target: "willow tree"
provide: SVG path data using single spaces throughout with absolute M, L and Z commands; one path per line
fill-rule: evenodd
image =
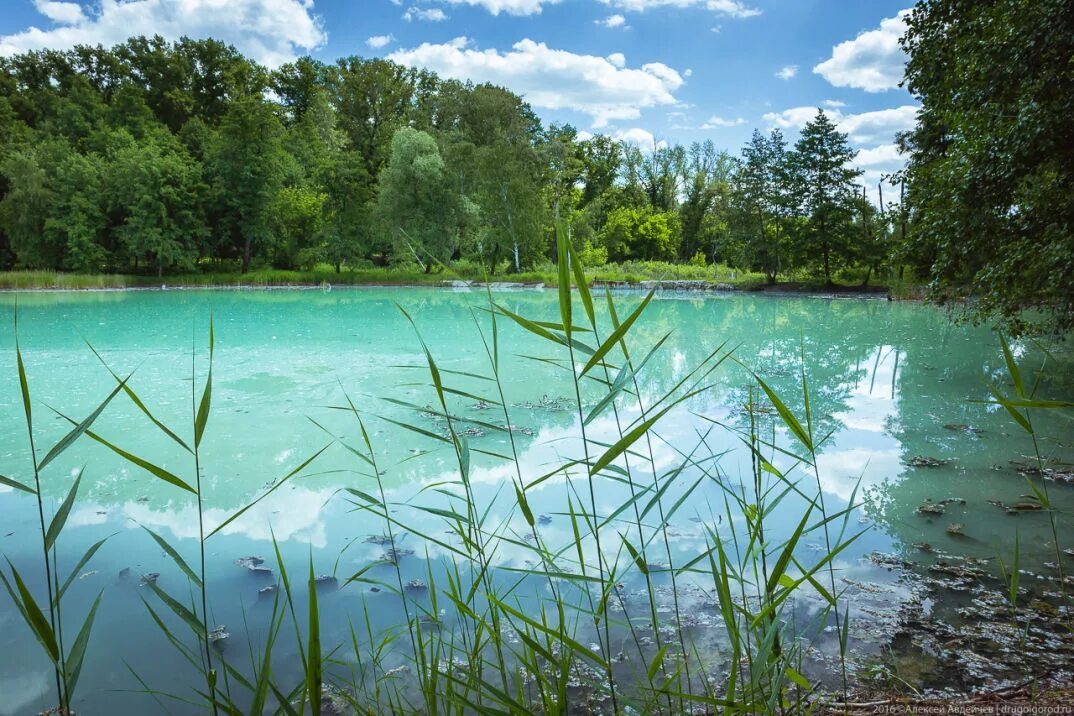
M 459 237 L 477 213 L 473 204 L 457 193 L 446 175 L 446 168 L 435 139 L 426 132 L 405 127 L 396 131 L 392 139 L 390 158 L 381 175 L 377 214 L 394 236 L 402 254 L 411 256 L 428 273 L 435 264 L 447 261 L 458 247 Z

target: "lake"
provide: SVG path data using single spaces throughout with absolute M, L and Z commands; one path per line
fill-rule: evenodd
M 1031 490 L 1014 463 L 1033 464 L 1034 444 L 1002 408 L 989 404 L 988 381 L 1011 392 L 999 341 L 984 327 L 954 325 L 940 309 L 915 303 L 733 294 L 659 293 L 632 327 L 629 340 L 638 382 L 582 426 L 568 352 L 501 316 L 496 320 L 502 402 L 490 369 L 491 316 L 484 289 L 338 289 L 324 290 L 147 291 L 19 294 L 19 339 L 32 395 L 38 458 L 72 427 L 59 413 L 82 421 L 117 385 L 87 341 L 160 420 L 188 443 L 193 433 L 192 369 L 199 396 L 206 377 L 210 315 L 215 330 L 212 409 L 200 450 L 205 530 L 212 530 L 325 447 L 317 459 L 205 543 L 210 620 L 230 634 L 221 652 L 249 672 L 248 644 L 263 644 L 272 599 L 258 592 L 276 581 L 273 536 L 292 577 L 302 583 L 312 560 L 316 574 L 334 576 L 320 595 L 321 639 L 327 650 L 343 645 L 327 670 L 341 683 L 366 667 L 354 654 L 403 619 L 394 567 L 383 561 L 385 520 L 370 507 L 382 492 L 392 507 L 400 578 L 444 586 L 460 536 L 451 530 L 450 510 L 463 511 L 459 467 L 415 325 L 440 370 L 454 427 L 466 436 L 469 487 L 495 549 L 489 561 L 497 584 L 534 615 L 556 581 L 541 574 L 535 534 L 555 552 L 575 540 L 571 512 L 596 506 L 606 560 L 621 569 L 609 646 L 582 623 L 578 640 L 628 661 L 625 620 L 652 611 L 687 628 L 701 651 L 717 655 L 725 643 L 712 586 L 697 570 L 671 575 L 746 521 L 730 493 L 752 500 L 754 464 L 746 441 L 751 420 L 774 470 L 791 471 L 801 450 L 749 373 L 755 370 L 796 415 L 804 416 L 801 370 L 808 376 L 812 428 L 819 442 L 816 472 L 797 464 L 792 490 L 766 516 L 771 541 L 790 537 L 819 481 L 828 514 L 854 507 L 836 523 L 846 537 L 861 533 L 822 573 L 845 594 L 857 661 L 881 652 L 896 632 L 898 616 L 921 608 L 923 584 L 916 577 L 955 554 L 994 580 L 1014 558 L 1015 531 L 1027 589 L 1044 589 L 1057 554 L 1047 511 L 1018 508 Z M 84 435 L 41 474 L 46 507 L 59 504 L 84 466 L 83 482 L 58 544 L 59 573 L 64 576 L 92 543 L 108 538 L 64 596 L 65 618 L 77 625 L 97 594 L 103 594 L 74 706 L 81 713 L 139 714 L 157 708 L 144 688 L 188 696 L 199 679 L 155 624 L 142 601 L 168 612 L 138 577 L 158 572 L 158 586 L 186 604 L 194 600 L 184 574 L 142 526 L 167 540 L 194 566 L 198 555 L 199 513 L 192 497 Z M 52 669 L 5 593 L 0 600 L 0 715 L 39 712 L 55 705 Z M 17 296 L 2 293 L 0 304 L 0 473 L 28 484 L 33 480 L 11 328 Z M 194 483 L 193 459 L 120 393 L 92 426 L 99 437 Z M 0 485 L 0 549 L 45 604 L 38 517 L 34 497 Z M 668 407 L 653 430 L 588 485 L 584 468 L 555 469 L 607 449 L 631 426 Z M 551 324 L 561 322 L 556 290 L 504 290 L 493 297 L 505 310 Z M 1033 418 L 1042 454 L 1068 463 L 1074 457 L 1069 414 L 1038 411 Z M 405 598 L 445 635 L 457 624 L 452 602 L 417 586 Z M 280 634 L 273 662 L 283 684 L 301 680 L 299 649 L 289 625 Z M 1037 482 L 1050 490 L 1060 536 L 1071 533 L 1071 486 Z M 586 418 L 617 376 L 596 368 L 579 393 Z M 1074 385 L 1061 366 L 1043 376 L 1038 395 L 1069 401 Z M 1013 349 L 1030 382 L 1044 354 L 1031 343 L 1016 343 Z M 405 667 L 411 645 L 402 637 L 383 652 L 383 671 Z M 802 564 L 825 551 L 824 536 L 813 531 L 793 551 Z M 348 396 L 365 422 L 381 485 L 372 471 Z M 813 591 L 795 602 L 805 624 L 823 601 Z M 642 301 L 640 292 L 615 295 L 620 320 Z M 513 491 L 520 476 L 536 523 L 531 529 Z M 275 573 L 260 574 L 235 563 L 244 556 L 260 556 Z M 816 630 L 818 650 L 831 655 L 830 617 Z M 200 712 L 183 702 L 167 701 L 172 713 Z M 951 590 L 951 609 L 965 606 L 965 596 Z M 581 303 L 575 302 L 574 324 L 586 323 Z M 302 614 L 307 601 L 301 588 L 294 607 Z M 647 542 L 645 561 L 629 552 Z M 584 351 L 574 356 L 576 372 L 587 362 Z M 597 316 L 610 325 L 602 297 Z M 826 679 L 820 657 L 812 673 Z

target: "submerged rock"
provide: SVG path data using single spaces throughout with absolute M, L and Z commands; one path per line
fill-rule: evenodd
M 126 579 L 130 577 L 131 571 L 130 567 L 125 567 L 119 571 L 118 576 L 121 579 Z
M 258 599 L 265 599 L 274 596 L 278 589 L 278 587 L 275 583 L 262 588 L 258 590 Z
M 156 584 L 160 576 L 160 574 L 156 572 L 151 572 L 142 575 L 139 582 L 139 586 L 144 586 L 152 584 Z
M 964 524 L 955 522 L 949 524 L 946 530 L 949 534 L 961 536 L 964 534 Z
M 941 503 L 926 502 L 919 506 L 916 511 L 920 514 L 935 515 L 943 515 L 945 512 L 945 506 Z
M 239 558 L 235 561 L 236 565 L 252 570 L 264 563 L 264 559 L 257 556 L 247 556 Z
M 411 591 L 424 591 L 428 589 L 427 583 L 420 579 L 412 579 L 404 584 L 404 589 Z

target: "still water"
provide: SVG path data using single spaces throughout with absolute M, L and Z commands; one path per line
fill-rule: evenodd
M 206 550 L 211 622 L 228 626 L 230 656 L 246 664 L 247 643 L 259 644 L 268 608 L 257 592 L 271 582 L 235 564 L 240 556 L 261 556 L 273 565 L 273 534 L 293 572 L 302 574 L 311 556 L 318 574 L 335 575 L 340 583 L 385 552 L 366 538 L 385 529 L 375 516 L 355 509 L 344 488 L 375 491 L 367 467 L 333 439 L 362 444 L 353 415 L 338 409 L 349 395 L 365 419 L 389 500 L 403 513 L 407 504 L 442 505 L 438 484 L 458 479 L 454 450 L 393 420 L 436 432 L 444 426 L 392 400 L 423 406 L 436 403 L 420 341 L 400 307 L 409 313 L 452 388 L 451 409 L 460 416 L 503 426 L 502 410 L 477 398 L 499 398 L 489 381 L 489 358 L 478 327 L 492 340 L 484 291 L 382 288 L 324 291 L 207 291 L 36 293 L 17 296 L 20 340 L 32 395 L 39 458 L 70 429 L 58 412 L 81 421 L 116 387 L 113 377 L 85 344 L 90 342 L 112 369 L 125 377 L 156 417 L 188 441 L 192 433 L 191 370 L 204 383 L 210 314 L 215 327 L 213 409 L 201 450 L 205 527 L 211 530 L 323 447 L 332 445 L 303 472 L 209 540 Z M 652 302 L 632 332 L 631 346 L 639 356 L 670 334 L 642 371 L 639 390 L 650 406 L 720 347 L 734 354 L 703 379 L 704 390 L 665 415 L 641 470 L 669 470 L 704 439 L 723 481 L 750 481 L 750 455 L 734 432 L 745 427 L 751 368 L 801 413 L 801 363 L 804 356 L 817 435 L 831 434 L 818 455 L 820 485 L 832 510 L 860 502 L 849 524 L 866 533 L 837 559 L 840 579 L 873 586 L 853 605 L 859 621 L 884 610 L 894 614 L 913 589 L 867 559 L 874 551 L 920 559 L 915 543 L 997 562 L 1011 555 L 1017 525 L 1023 568 L 1032 571 L 1056 557 L 1050 524 L 1044 512 L 1009 515 L 993 503 L 1024 503 L 1027 484 L 1011 465 L 1032 455 L 1033 445 L 1002 410 L 975 401 L 989 398 L 988 381 L 1010 391 L 998 342 L 986 328 L 953 325 L 939 309 L 910 303 L 737 295 L 705 296 L 665 293 Z M 86 476 L 59 543 L 60 574 L 66 574 L 90 544 L 109 537 L 64 597 L 75 624 L 100 592 L 103 597 L 74 707 L 81 713 L 135 714 L 157 709 L 131 671 L 153 690 L 184 694 L 194 678 L 148 617 L 138 576 L 156 571 L 160 586 L 189 602 L 185 577 L 141 526 L 165 537 L 194 565 L 197 555 L 198 513 L 191 498 L 84 437 L 44 472 L 42 492 L 57 505 L 83 466 Z M 564 352 L 502 319 L 498 322 L 501 379 L 524 480 L 529 482 L 577 453 L 580 421 Z M 36 713 L 53 705 L 51 670 L 6 594 L 0 599 L 0 714 Z M 0 306 L 0 474 L 31 483 L 32 471 L 17 377 L 12 324 L 17 297 L 6 293 Z M 491 505 L 489 521 L 518 542 L 529 531 L 513 500 L 514 466 L 484 453 L 509 453 L 512 441 L 503 431 L 473 430 L 470 478 L 479 504 Z M 193 461 L 121 395 L 93 426 L 101 437 L 192 482 Z M 399 598 L 366 580 L 322 595 L 322 642 L 350 645 L 350 624 L 382 628 L 399 622 Z M 0 485 L 0 550 L 43 596 L 37 516 L 32 497 Z M 705 547 L 705 527 L 725 518 L 722 490 L 702 479 L 668 524 L 672 563 L 685 564 Z M 563 479 L 548 479 L 528 492 L 545 540 L 570 542 L 567 495 L 576 496 Z M 1070 417 L 1055 413 L 1034 418 L 1043 454 L 1064 461 L 1074 457 Z M 497 303 L 534 320 L 559 321 L 555 291 L 498 292 Z M 399 546 L 416 552 L 400 562 L 406 578 L 429 578 L 428 562 L 445 556 L 437 543 L 406 534 Z M 1074 398 L 1069 359 L 1060 353 L 1038 388 L 1043 398 Z M 494 556 L 497 568 L 533 568 L 532 553 L 506 540 Z M 629 495 L 621 482 L 606 481 L 594 495 L 598 512 L 610 515 Z M 1072 487 L 1053 485 L 1061 535 L 1071 527 Z M 614 440 L 616 420 L 607 410 L 586 427 L 591 440 Z M 274 663 L 284 675 L 298 668 L 295 640 L 281 639 Z M 1031 379 L 1043 355 L 1033 344 L 1014 347 Z M 788 502 L 774 529 L 792 531 L 801 507 Z M 436 516 L 411 514 L 432 535 L 448 539 Z M 920 514 L 920 505 L 951 499 L 942 515 Z M 632 310 L 640 295 L 617 296 L 620 317 Z M 638 417 L 637 407 L 622 403 L 618 417 L 625 423 Z M 911 467 L 916 456 L 948 461 L 937 467 Z M 373 581 L 395 579 L 389 566 L 365 574 Z M 581 395 L 587 409 L 600 399 L 599 385 Z M 788 436 L 768 423 L 778 445 L 794 447 Z M 706 609 L 704 587 L 695 590 L 697 613 Z M 174 714 L 193 710 L 179 702 L 167 702 Z M 813 538 L 803 552 L 822 549 Z

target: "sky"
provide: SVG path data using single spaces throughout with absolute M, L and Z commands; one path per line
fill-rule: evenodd
M 649 149 L 658 144 L 711 140 L 719 148 L 737 153 L 755 128 L 766 131 L 779 126 L 792 142 L 803 124 L 823 107 L 860 152 L 857 161 L 873 191 L 880 177 L 902 165 L 894 144 L 894 133 L 913 127 L 917 103 L 899 84 L 906 60 L 897 43 L 910 0 L 87 0 L 78 3 L 49 0 L 0 0 L 0 55 L 80 44 L 114 45 L 135 34 L 218 38 L 272 68 L 305 54 L 328 62 L 349 55 L 385 57 L 407 65 L 429 68 L 446 77 L 503 85 L 523 96 L 546 122 L 569 122 L 584 135 L 603 132 Z

